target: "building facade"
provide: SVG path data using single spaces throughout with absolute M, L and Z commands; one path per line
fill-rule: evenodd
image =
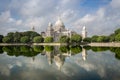
M 54 25 L 51 23 L 49 23 L 47 28 L 46 31 L 41 33 L 42 36 L 45 37 L 53 37 L 55 43 L 56 42 L 60 40 L 58 39 L 62 36 L 66 36 L 71 37 L 71 35 L 76 34 L 78 34 L 76 32 L 68 30 L 69 29 L 66 29 L 64 24 L 60 18 L 59 17 L 57 21 L 56 21 Z M 84 27 L 83 26 L 82 36 L 84 39 L 87 35 L 86 28 Z

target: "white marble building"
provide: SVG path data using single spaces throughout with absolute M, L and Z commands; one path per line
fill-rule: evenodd
M 69 29 L 66 29 L 64 24 L 60 18 L 57 18 L 59 19 L 55 22 L 54 26 L 52 23 L 49 23 L 47 28 L 46 31 L 47 32 L 43 32 L 40 34 L 44 37 L 49 37 L 49 36 L 53 37 L 53 38 L 55 42 L 59 41 L 60 36 L 66 35 L 67 36 L 71 37 L 71 35 L 76 34 L 76 32 L 68 30 Z M 82 36 L 83 38 L 87 37 L 87 34 L 85 26 L 83 27 Z

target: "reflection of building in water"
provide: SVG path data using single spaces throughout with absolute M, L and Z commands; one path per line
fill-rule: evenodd
M 87 53 L 86 48 L 85 50 L 82 46 L 82 57 L 84 61 L 87 59 Z
M 49 65 L 51 65 L 53 61 L 52 60 L 53 52 L 46 52 L 46 54 Z
M 54 56 L 54 59 L 55 63 L 59 70 L 61 70 L 62 67 L 64 63 L 65 59 L 65 57 L 60 54 L 58 54 Z
M 55 46 L 53 51 L 51 52 L 46 52 L 47 59 L 50 66 L 53 62 L 54 62 L 58 69 L 61 70 L 62 67 L 64 63 L 65 59 L 66 56 L 67 56 L 69 55 L 64 55 L 63 56 L 59 50 L 59 47 L 57 46 Z M 67 52 L 66 54 L 68 54 Z

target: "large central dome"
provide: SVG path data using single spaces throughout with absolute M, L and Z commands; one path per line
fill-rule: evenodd
M 55 30 L 57 31 L 61 29 L 63 29 L 61 30 L 65 29 L 65 27 L 61 19 L 59 17 L 55 24 L 54 27 L 55 25 Z
M 55 26 L 62 26 L 60 27 L 64 26 L 64 25 L 60 18 L 59 17 L 55 24 Z

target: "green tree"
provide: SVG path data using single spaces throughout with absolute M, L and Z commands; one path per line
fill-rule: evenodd
M 120 39 L 120 33 L 115 36 L 115 41 L 118 41 L 119 43 Z
M 42 43 L 44 40 L 45 39 L 41 36 L 37 36 L 33 38 L 33 42 L 38 43 Z
M 93 42 L 97 42 L 98 35 L 97 37 L 97 35 L 93 35 L 95 36 L 92 36 L 91 41 Z
M 18 43 L 19 41 L 20 43 L 20 39 L 22 36 L 20 32 L 15 32 L 14 35 L 14 42 Z
M 9 32 L 7 35 L 9 38 L 11 43 L 14 42 L 14 33 L 13 32 Z
M 23 32 L 22 35 L 24 36 L 28 36 L 30 40 L 31 43 L 33 39 L 33 38 L 37 36 L 39 36 L 41 35 L 36 32 L 32 31 L 25 31 L 27 32 Z
M 70 38 L 67 36 L 61 36 L 59 41 L 62 43 L 69 43 Z
M 114 31 L 114 32 L 116 35 L 120 33 L 120 28 L 119 28 Z
M 97 41 L 98 42 L 108 42 L 110 40 L 105 36 L 98 36 Z
M 81 43 L 80 42 L 82 41 L 82 37 L 78 34 L 75 34 L 71 36 L 71 42 Z
M 85 42 L 91 42 L 91 38 L 89 37 L 85 38 L 82 40 Z
M 53 37 L 46 37 L 44 40 L 44 42 L 48 43 L 53 42 Z
M 3 36 L 4 35 L 0 35 L 0 44 L 2 42 Z
M 109 41 L 111 42 L 115 41 L 115 34 L 114 33 L 110 35 L 109 36 Z
M 6 43 L 10 43 L 11 42 L 11 38 L 7 36 L 5 36 L 2 40 L 2 42 Z
M 25 43 L 31 42 L 30 41 L 30 40 L 28 36 L 23 36 L 22 38 L 21 36 L 20 42 Z

